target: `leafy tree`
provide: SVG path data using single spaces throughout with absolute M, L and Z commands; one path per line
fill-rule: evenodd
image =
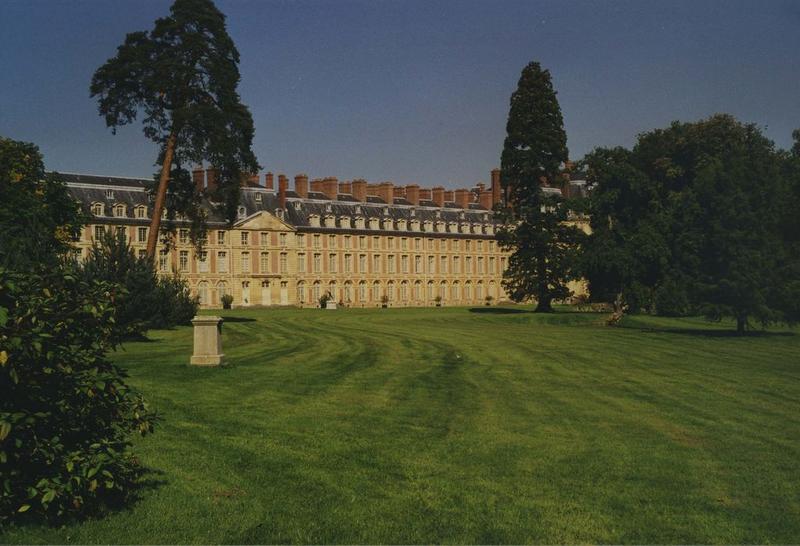
M 12 518 L 36 514 L 54 518 L 68 514 L 92 514 L 130 495 L 141 469 L 129 450 L 128 434 L 151 432 L 154 418 L 139 395 L 124 383 L 125 373 L 108 361 L 105 355 L 113 346 L 114 308 L 114 285 L 83 280 L 68 257 L 70 240 L 81 226 L 79 210 L 56 177 L 43 177 L 44 167 L 36 146 L 0 138 L 0 256 L 0 438 L 0 526 Z
M 584 260 L 592 294 L 606 297 L 617 292 L 634 308 L 649 308 L 661 314 L 682 314 L 696 310 L 713 319 L 734 317 L 739 333 L 746 331 L 752 318 L 764 324 L 786 317 L 774 303 L 776 290 L 787 285 L 778 263 L 782 248 L 780 229 L 782 181 L 780 155 L 755 126 L 740 123 L 728 115 L 717 115 L 695 123 L 673 123 L 670 127 L 640 135 L 634 150 L 596 150 L 585 159 L 594 188 L 590 201 L 592 232 Z
M 225 27 L 225 17 L 210 0 L 175 0 L 168 16 L 157 20 L 152 31 L 129 33 L 114 57 L 97 70 L 91 80 L 91 96 L 99 99 L 99 111 L 111 129 L 133 122 L 143 112 L 144 134 L 161 147 L 157 162 L 160 168 L 147 247 L 148 257 L 154 258 L 168 186 L 174 198 L 172 205 L 195 221 L 200 221 L 198 198 L 185 165 L 207 161 L 217 169 L 217 197 L 224 201 L 228 218 L 233 220 L 238 203 L 240 182 L 244 173 L 257 171 L 259 167 L 251 148 L 254 131 L 252 116 L 236 91 L 240 78 L 238 67 L 239 54 Z
M 560 180 L 562 167 L 567 161 L 566 137 L 561 112 L 551 81 L 549 72 L 534 61 L 523 69 L 517 88 L 511 97 L 506 137 L 501 159 L 501 180 L 507 201 L 499 216 L 504 226 L 498 231 L 498 240 L 502 248 L 512 251 L 503 283 L 513 301 L 521 301 L 534 296 L 537 301 L 536 312 L 552 312 L 552 300 L 565 298 L 571 295 L 566 283 L 577 278 L 577 258 L 583 234 L 569 219 L 569 205 L 557 191 L 550 191 L 550 187 Z

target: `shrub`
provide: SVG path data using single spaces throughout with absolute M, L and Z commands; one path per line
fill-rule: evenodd
M 490 306 L 494 298 L 490 295 L 487 295 L 485 298 L 485 305 Z
M 178 325 L 190 325 L 192 320 L 197 314 L 200 299 L 196 296 L 192 296 L 187 281 L 176 274 L 172 276 L 158 278 L 156 289 L 161 308 L 160 312 L 153 316 L 148 325 L 153 328 L 163 328 Z
M 129 496 L 140 470 L 129 450 L 128 433 L 135 431 L 142 434 L 152 431 L 154 419 L 140 396 L 124 384 L 125 373 L 107 360 L 104 354 L 114 346 L 114 294 L 121 293 L 108 283 L 87 281 L 68 269 L 40 273 L 18 273 L 0 269 L 0 393 L 0 480 L 0 522 L 26 513 L 55 518 L 70 514 L 96 513 Z
M 327 293 L 325 293 L 318 299 L 320 308 L 324 308 L 323 309 L 327 307 L 327 303 L 331 298 L 331 296 Z
M 231 309 L 233 299 L 232 295 L 226 293 L 221 296 L 220 300 L 223 306 L 223 309 Z

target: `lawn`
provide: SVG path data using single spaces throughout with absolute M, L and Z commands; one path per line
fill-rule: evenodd
M 136 441 L 135 450 L 149 471 L 148 484 L 129 508 L 102 519 L 56 527 L 7 528 L 0 538 L 3 543 L 569 543 L 795 543 L 800 541 L 800 330 L 775 329 L 764 335 L 738 338 L 699 319 L 629 318 L 623 328 L 604 327 L 601 315 L 564 312 L 544 317 L 519 308 L 475 308 L 359 310 L 237 310 L 225 312 L 224 347 L 230 366 L 214 369 L 190 368 L 191 328 L 152 332 L 148 342 L 129 343 L 114 357 L 162 416 L 156 434 Z

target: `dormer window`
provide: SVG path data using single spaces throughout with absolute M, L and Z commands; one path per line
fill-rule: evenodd
M 275 210 L 275 216 L 282 220 L 284 219 L 284 209 L 281 209 L 279 208 Z
M 462 219 L 462 221 L 465 217 L 465 215 L 463 211 L 459 213 L 459 219 Z
M 435 216 L 438 220 L 438 218 L 441 218 L 441 212 L 442 211 L 438 210 L 435 212 Z
M 383 214 L 384 216 L 388 216 L 389 214 L 389 209 L 388 207 L 384 207 L 383 210 Z
M 302 210 L 302 202 L 298 201 L 296 201 L 295 200 L 294 205 L 295 210 Z
M 410 215 L 411 217 L 415 217 L 415 209 L 411 209 L 410 211 Z
M 147 207 L 140 205 L 135 208 L 135 217 L 141 219 L 143 219 L 147 217 Z
M 331 204 L 326 204 L 325 206 L 325 210 L 326 212 L 330 212 L 332 211 L 332 207 Z
M 359 206 L 356 206 L 355 210 L 356 214 L 361 214 L 362 212 L 360 204 Z
M 103 216 L 104 214 L 104 205 L 101 203 L 93 203 L 91 207 L 91 211 L 94 216 Z
M 239 206 L 237 210 L 237 218 L 242 219 L 246 218 L 247 212 L 245 207 L 243 206 Z
M 106 199 L 114 199 L 114 194 L 113 190 L 108 189 L 105 191 L 105 195 Z
M 256 193 L 255 198 L 255 202 L 257 203 L 261 203 L 262 201 L 262 196 L 260 193 Z
M 116 217 L 125 217 L 126 215 L 125 205 L 121 204 L 116 204 L 113 209 L 115 218 Z

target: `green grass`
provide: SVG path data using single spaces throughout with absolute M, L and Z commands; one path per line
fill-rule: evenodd
M 0 542 L 57 543 L 561 543 L 584 542 L 643 543 L 795 543 L 800 541 L 800 331 L 775 329 L 771 334 L 739 338 L 701 320 L 629 318 L 624 328 L 604 328 L 601 315 L 568 313 L 545 316 L 498 307 L 476 313 L 464 308 L 364 310 L 262 310 L 225 312 L 224 348 L 231 366 L 219 369 L 188 368 L 192 339 L 190 328 L 152 332 L 150 342 L 131 343 L 114 356 L 163 418 L 155 435 L 136 441 L 136 453 L 150 470 L 150 485 L 129 508 L 102 519 L 53 528 L 39 526 L 7 529 Z

